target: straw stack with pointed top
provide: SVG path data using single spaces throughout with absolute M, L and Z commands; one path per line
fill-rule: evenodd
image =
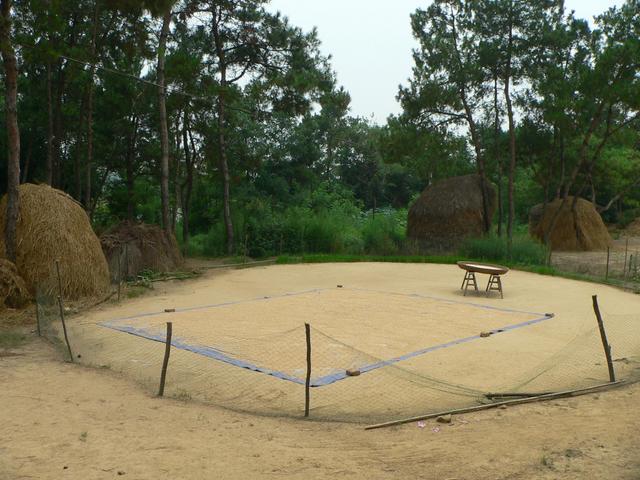
M 20 201 L 19 217 L 17 227 L 17 258 L 15 263 L 19 274 L 24 280 L 31 294 L 42 294 L 52 297 L 58 296 L 58 287 L 55 262 L 59 261 L 62 284 L 62 293 L 65 299 L 75 299 L 103 295 L 109 288 L 109 277 L 107 263 L 101 248 L 100 243 L 92 228 L 88 217 L 82 206 L 66 193 L 46 185 L 23 184 L 19 187 Z M 6 195 L 0 202 L 0 258 L 5 256 L 4 235 L 6 204 Z

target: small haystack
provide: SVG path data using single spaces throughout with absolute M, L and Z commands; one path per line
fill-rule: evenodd
M 574 197 L 569 196 L 560 212 L 554 228 L 549 238 L 549 242 L 552 250 L 565 251 L 581 251 L 606 250 L 612 243 L 612 239 L 600 215 L 591 202 L 579 197 L 573 210 Z M 544 208 L 543 205 L 536 205 L 531 209 L 529 227 L 531 235 L 543 241 L 545 233 L 549 228 L 554 217 L 562 205 L 562 199 L 556 199 Z
M 166 233 L 160 226 L 141 223 L 123 222 L 105 232 L 100 239 L 101 245 L 108 262 L 112 279 L 117 280 L 119 271 L 123 278 L 134 276 L 144 270 L 148 270 L 163 273 L 177 270 L 183 263 L 183 259 L 174 236 Z
M 106 292 L 109 286 L 108 268 L 97 237 L 93 231 L 84 209 L 72 198 L 65 193 L 45 185 L 24 184 L 19 187 L 20 201 L 19 217 L 17 227 L 17 242 L 18 248 L 16 265 L 19 273 L 32 294 L 38 293 L 53 297 L 58 296 L 58 288 L 55 261 L 59 261 L 62 283 L 63 297 L 70 299 L 100 295 Z M 6 195 L 0 203 L 0 256 L 4 256 L 4 233 L 6 202 Z
M 630 237 L 636 237 L 640 236 L 640 218 L 636 218 L 625 228 L 623 232 L 625 236 Z
M 428 248 L 443 249 L 449 250 L 456 247 L 467 237 L 480 236 L 484 233 L 484 224 L 482 186 L 480 175 L 473 174 L 464 176 L 449 178 L 435 183 L 427 187 L 409 210 L 407 235 L 411 238 L 417 239 Z M 497 204 L 495 188 L 488 181 L 485 185 L 487 196 L 489 218 L 492 218 Z
M 32 297 L 29 292 L 25 282 L 19 274 L 16 265 L 6 259 L 0 259 L 0 309 L 3 305 L 12 308 L 20 308 L 29 303 Z

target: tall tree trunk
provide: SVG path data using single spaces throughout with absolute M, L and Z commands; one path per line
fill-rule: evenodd
M 226 246 L 227 254 L 232 254 L 234 250 L 234 235 L 230 204 L 230 176 L 227 155 L 225 126 L 226 120 L 226 106 L 225 99 L 227 84 L 227 69 L 225 53 L 223 42 L 219 32 L 218 19 L 217 11 L 213 14 L 213 30 L 217 56 L 219 61 L 220 81 L 220 93 L 217 104 L 218 116 L 218 149 L 220 169 L 222 174 L 223 190 L 223 211 L 226 233 Z
M 28 179 L 29 172 L 31 164 L 33 149 L 33 144 L 30 140 L 23 165 L 21 169 L 21 183 L 26 183 Z
M 74 198 L 80 203 L 82 203 L 82 180 L 81 151 L 80 138 L 76 143 L 75 153 L 74 158 Z M 86 210 L 86 204 L 85 207 Z
M 496 70 L 494 77 L 494 154 L 498 169 L 498 183 L 497 187 L 498 193 L 498 226 L 497 233 L 500 238 L 502 235 L 504 214 L 503 209 L 503 203 L 502 180 L 503 174 L 502 155 L 500 154 L 499 143 L 499 134 L 500 130 L 499 121 L 498 86 L 498 74 Z
M 45 180 L 48 185 L 52 185 L 53 180 L 54 146 L 54 126 L 53 103 L 52 78 L 52 68 L 51 61 L 47 61 L 47 112 L 48 116 L 47 121 L 47 145 L 46 168 Z
M 514 118 L 512 102 L 510 93 L 512 52 L 513 46 L 513 27 L 510 20 L 508 38 L 508 55 L 505 74 L 504 85 L 504 92 L 507 109 L 509 133 L 509 162 L 508 185 L 508 212 L 507 227 L 508 249 L 511 252 L 513 237 L 513 230 L 515 218 L 515 207 L 514 188 L 516 160 L 516 143 Z M 513 6 L 511 3 L 509 13 L 511 17 Z
M 131 130 L 129 134 L 126 156 L 126 178 L 127 200 L 127 220 L 133 221 L 135 217 L 135 208 L 134 185 L 135 180 L 134 163 L 134 151 L 137 138 L 138 122 L 138 118 L 136 115 L 132 121 Z
M 62 139 L 64 134 L 63 115 L 63 104 L 64 92 L 66 84 L 66 71 L 61 62 L 58 68 L 58 75 L 56 87 L 56 97 L 54 107 L 54 127 L 53 150 L 53 162 L 52 181 L 51 185 L 57 188 L 61 188 L 62 172 Z
M 189 149 L 189 138 L 188 115 L 187 108 L 184 112 L 183 129 L 182 133 L 183 139 L 183 145 L 185 157 L 186 176 L 185 181 L 181 190 L 181 199 L 183 218 L 182 230 L 183 234 L 183 244 L 186 252 L 188 248 L 190 237 L 189 219 L 191 194 L 193 186 L 193 155 L 196 154 Z
M 157 66 L 158 95 L 160 123 L 161 157 L 160 168 L 161 166 L 161 200 L 162 222 L 163 228 L 167 233 L 171 233 L 171 225 L 169 211 L 169 139 L 166 106 L 165 69 L 166 45 L 171 21 L 171 7 L 169 6 L 165 12 L 159 40 Z
M 488 181 L 486 175 L 486 169 L 485 162 L 481 146 L 481 141 L 477 129 L 472 110 L 469 104 L 465 84 L 462 83 L 458 85 L 460 99 L 462 102 L 465 112 L 465 116 L 468 124 L 473 147 L 476 155 L 476 160 L 477 170 L 480 177 L 483 213 L 483 229 L 485 234 L 489 232 L 492 220 L 489 216 Z M 458 64 L 462 65 L 461 56 L 458 47 L 458 36 L 455 18 L 452 18 L 452 31 L 454 38 L 454 49 Z
M 85 209 L 88 212 L 92 210 L 91 206 L 93 162 L 93 117 L 94 89 L 95 85 L 94 80 L 95 72 L 97 40 L 97 33 L 99 22 L 99 0 L 95 0 L 94 5 L 94 10 L 91 49 L 91 64 L 88 89 L 87 110 L 87 156 L 85 168 L 85 177 L 84 200 Z
M 18 72 L 17 63 L 11 37 L 11 18 L 12 0 L 0 0 L 0 52 L 2 56 L 5 74 L 5 99 L 6 125 L 8 144 L 7 193 L 7 201 L 5 221 L 5 250 L 6 258 L 15 263 L 17 256 L 16 232 L 19 210 L 20 154 L 20 136 L 17 113 L 17 92 Z

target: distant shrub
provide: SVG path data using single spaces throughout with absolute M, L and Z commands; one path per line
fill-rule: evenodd
M 514 234 L 511 252 L 509 252 L 506 236 L 499 237 L 495 234 L 491 234 L 483 237 L 470 239 L 464 242 L 459 251 L 459 254 L 464 257 L 487 261 L 498 262 L 508 262 L 513 264 L 530 265 L 541 265 L 545 264 L 547 256 L 547 251 L 546 247 L 526 234 Z

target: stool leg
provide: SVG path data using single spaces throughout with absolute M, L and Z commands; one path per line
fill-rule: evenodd
M 465 275 L 461 286 L 460 289 L 461 290 L 463 290 L 466 284 L 468 275 L 468 272 L 465 271 Z
M 466 283 L 464 290 L 464 296 L 466 296 L 467 292 L 468 289 L 470 284 L 473 284 L 475 291 L 478 291 L 477 283 L 476 279 L 475 274 L 474 272 L 468 272 L 467 276 Z
M 501 280 L 500 276 L 497 276 L 497 281 L 501 297 L 502 300 L 503 298 L 503 291 L 502 287 Z

